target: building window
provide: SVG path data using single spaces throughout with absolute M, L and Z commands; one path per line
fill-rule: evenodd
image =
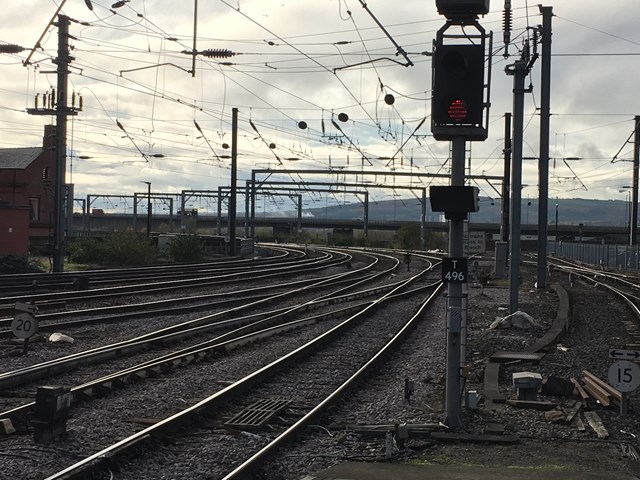
M 39 221 L 39 199 L 37 198 L 29 198 L 30 216 L 30 221 L 34 221 L 35 222 Z

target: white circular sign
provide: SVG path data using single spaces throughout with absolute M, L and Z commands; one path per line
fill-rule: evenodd
M 625 360 L 621 360 L 613 363 L 609 368 L 608 375 L 609 384 L 621 392 L 629 392 L 635 390 L 640 384 L 640 365 L 630 361 Z
M 18 313 L 14 318 L 12 322 L 11 327 L 12 332 L 16 337 L 25 339 L 33 336 L 38 330 L 38 323 L 36 319 L 32 314 L 28 313 Z

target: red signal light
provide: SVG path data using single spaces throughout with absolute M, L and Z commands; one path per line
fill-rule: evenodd
M 450 105 L 447 111 L 448 115 L 452 120 L 456 122 L 460 122 L 466 119 L 468 115 L 467 107 L 463 100 L 459 99 L 455 99 Z

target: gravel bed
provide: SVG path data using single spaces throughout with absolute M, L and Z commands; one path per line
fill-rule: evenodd
M 272 361 L 292 347 L 331 327 L 341 320 L 330 320 L 304 330 L 266 341 L 244 349 L 242 355 L 219 359 L 179 370 L 169 376 L 135 385 L 105 398 L 81 404 L 74 408 L 68 423 L 69 433 L 64 439 L 64 449 L 59 442 L 54 445 L 34 445 L 31 435 L 0 436 L 0 458 L 4 459 L 0 478 L 41 478 L 84 456 L 142 428 L 127 420 L 133 418 L 164 418 L 187 405 L 205 397 L 250 371 Z M 16 349 L 5 343 L 3 350 L 3 369 L 7 371 L 90 348 L 129 338 L 136 332 L 145 333 L 159 325 L 173 324 L 184 319 L 180 316 L 168 316 L 159 320 L 138 319 L 130 321 L 120 327 L 109 324 L 94 326 L 83 332 L 71 332 L 77 341 L 72 344 L 34 343 L 26 357 L 7 354 L 7 350 L 15 353 Z M 74 385 L 127 366 L 131 362 L 125 359 L 106 366 L 87 367 L 84 372 L 75 372 L 56 379 L 57 384 Z M 388 276 L 386 282 L 394 282 L 416 273 L 417 267 L 411 272 L 398 271 Z M 178 393 L 166 397 L 167 386 L 174 383 L 174 375 L 183 379 L 176 380 Z M 2 397 L 3 409 L 12 407 L 18 403 L 15 399 Z M 136 358 L 136 362 L 155 357 L 157 353 L 147 352 Z M 110 425 L 108 435 L 91 425 Z M 32 396 L 35 390 L 35 384 L 31 391 L 29 386 L 20 390 L 26 395 Z M 110 414 L 105 413 L 105 405 L 109 408 Z M 297 302 L 304 301 L 303 297 L 298 297 Z
M 405 450 L 394 449 L 391 458 L 386 457 L 385 436 L 364 437 L 345 427 L 356 424 L 438 423 L 444 410 L 445 314 L 443 301 L 433 312 L 441 311 L 435 324 L 424 322 L 400 352 L 387 364 L 382 372 L 345 400 L 320 422 L 320 428 L 310 429 L 290 448 L 264 466 L 261 477 L 266 479 L 297 480 L 344 461 L 397 462 L 481 465 L 512 467 L 551 466 L 578 470 L 612 472 L 627 472 L 626 460 L 628 446 L 640 450 L 637 439 L 640 435 L 640 400 L 632 395 L 629 414 L 621 418 L 617 407 L 594 406 L 593 410 L 599 415 L 610 435 L 601 441 L 589 426 L 582 432 L 570 424 L 553 423 L 546 420 L 543 412 L 506 406 L 500 410 L 463 410 L 464 432 L 481 434 L 489 424 L 504 424 L 505 434 L 519 436 L 520 442 L 515 445 L 456 443 L 440 443 L 426 438 L 413 438 L 407 441 Z M 559 275 L 552 280 L 562 285 L 569 291 L 573 308 L 570 332 L 562 337 L 557 345 L 552 345 L 539 365 L 522 364 L 501 368 L 500 387 L 503 392 L 515 399 L 510 375 L 517 371 L 539 372 L 545 380 L 550 375 L 580 378 L 583 370 L 588 370 L 606 381 L 609 363 L 608 348 L 639 342 L 628 335 L 621 321 L 632 317 L 627 308 L 609 294 L 584 283 L 569 285 L 566 279 Z M 541 327 L 528 331 L 511 328 L 504 330 L 487 328 L 495 319 L 506 315 L 509 302 L 508 290 L 504 288 L 469 288 L 469 321 L 468 358 L 475 361 L 467 389 L 482 391 L 483 364 L 480 360 L 497 351 L 522 350 L 539 336 L 556 318 L 558 302 L 554 290 L 536 290 L 533 285 L 535 272 L 526 272 L 519 294 L 519 308 L 534 318 Z M 409 403 L 404 398 L 404 378 L 413 379 L 416 390 Z M 539 396 L 539 400 L 552 401 L 565 406 L 576 399 Z M 435 332 L 435 341 L 427 340 Z
M 415 296 L 402 302 L 383 307 L 364 322 L 343 333 L 328 348 L 324 348 L 308 360 L 300 363 L 245 394 L 240 401 L 234 401 L 227 410 L 233 414 L 261 399 L 284 398 L 292 400 L 292 409 L 305 411 L 320 402 L 352 374 L 394 335 L 407 317 L 418 308 L 421 298 Z M 220 423 L 209 429 L 199 428 L 197 442 L 193 440 L 194 433 L 191 428 L 186 439 L 180 435 L 168 442 L 162 450 L 147 453 L 143 461 L 137 461 L 117 474 L 121 480 L 138 479 L 151 472 L 151 478 L 180 478 L 187 470 L 193 479 L 220 478 L 244 461 L 253 452 L 263 446 L 282 429 L 273 424 L 269 429 L 251 433 L 226 431 L 220 439 Z M 193 466 L 193 458 L 203 459 Z M 183 454 L 188 449 L 189 455 Z
M 204 312 L 190 312 L 178 315 L 161 315 L 128 319 L 124 321 L 113 321 L 96 323 L 88 326 L 69 327 L 60 332 L 73 338 L 73 343 L 52 343 L 48 341 L 49 334 L 41 334 L 31 340 L 28 355 L 22 355 L 22 346 L 21 340 L 8 339 L 0 343 L 0 358 L 3 358 L 1 373 L 33 365 L 65 355 L 69 355 L 113 343 L 129 340 L 156 330 L 169 327 L 215 314 L 225 310 L 225 308 L 219 308 Z M 313 300 L 326 293 L 319 291 L 308 291 L 284 298 L 276 304 L 268 304 L 252 307 L 251 312 L 241 312 L 239 316 L 251 313 L 268 312 L 278 308 L 290 307 Z M 392 275 L 382 280 L 382 284 L 394 282 L 407 276 L 400 273 Z M 369 288 L 373 285 L 364 285 L 364 289 Z M 326 276 L 329 272 L 324 271 L 322 276 Z M 320 309 L 314 313 L 321 313 Z M 346 302 L 343 306 L 350 305 Z M 201 338 L 197 341 L 206 340 Z
M 385 458 L 385 436 L 363 437 L 346 428 L 350 424 L 432 423 L 441 420 L 444 404 L 445 300 L 440 299 L 411 337 L 375 376 L 362 383 L 294 444 L 262 469 L 264 479 L 298 480 L 342 461 L 365 461 L 455 463 L 514 466 L 549 465 L 565 466 L 586 471 L 610 471 L 613 479 L 616 471 L 626 471 L 624 446 L 640 449 L 637 438 L 640 434 L 640 400 L 632 394 L 629 415 L 620 418 L 617 407 L 593 406 L 609 433 L 608 439 L 600 440 L 588 426 L 583 432 L 571 425 L 545 421 L 543 412 L 506 406 L 500 410 L 463 410 L 465 430 L 470 433 L 482 433 L 488 424 L 504 424 L 506 434 L 519 436 L 520 444 L 507 446 L 440 443 L 421 438 L 409 439 L 404 450 L 394 448 L 392 458 Z M 84 454 L 110 442 L 102 433 L 89 427 L 97 421 L 109 424 L 115 438 L 142 427 L 130 422 L 133 417 L 162 418 L 184 404 L 191 404 L 243 375 L 247 370 L 268 363 L 291 346 L 284 345 L 292 338 L 300 342 L 315 329 L 327 328 L 330 322 L 301 332 L 292 332 L 285 338 L 270 339 L 242 350 L 244 355 L 218 359 L 176 371 L 168 377 L 127 388 L 131 395 L 115 395 L 77 406 L 69 422 L 69 434 L 62 444 L 34 445 L 30 436 L 0 437 L 1 478 L 39 478 L 77 460 Z M 538 371 L 542 376 L 579 377 L 587 370 L 606 380 L 609 365 L 608 348 L 640 343 L 626 331 L 622 320 L 632 318 L 627 307 L 607 293 L 581 282 L 571 286 L 562 275 L 554 274 L 553 280 L 568 289 L 573 307 L 570 331 L 548 349 L 541 363 L 506 366 L 501 369 L 500 386 L 502 392 L 512 396 L 511 375 L 517 371 Z M 521 310 L 531 315 L 540 326 L 529 331 L 487 328 L 496 318 L 506 314 L 509 298 L 506 288 L 469 288 L 469 318 L 468 359 L 473 364 L 467 389 L 482 390 L 483 359 L 500 350 L 522 350 L 536 340 L 551 324 L 557 313 L 558 301 L 552 289 L 536 290 L 533 285 L 535 272 L 524 270 L 519 298 Z M 222 433 L 216 425 L 202 425 L 202 429 L 182 438 L 178 448 L 186 454 L 179 468 L 172 468 L 177 445 L 169 443 L 160 447 L 151 471 L 127 478 L 170 479 L 213 479 L 218 468 L 233 462 L 248 440 L 256 448 L 264 444 L 268 432 L 253 434 L 227 432 L 207 447 L 200 446 L 203 438 Z M 171 403 L 164 396 L 167 384 L 184 375 L 184 393 L 171 396 Z M 415 391 L 409 402 L 404 399 L 404 378 L 414 381 Z M 570 399 L 562 397 L 539 397 L 565 406 Z M 397 280 L 409 274 L 402 266 L 392 277 Z M 111 414 L 106 416 L 101 403 L 107 404 Z M 217 442 L 225 446 L 223 454 Z

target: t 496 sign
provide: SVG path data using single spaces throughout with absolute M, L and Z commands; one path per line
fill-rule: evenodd
M 468 263 L 466 258 L 443 258 L 442 265 L 442 281 L 445 283 L 467 283 L 468 273 Z

